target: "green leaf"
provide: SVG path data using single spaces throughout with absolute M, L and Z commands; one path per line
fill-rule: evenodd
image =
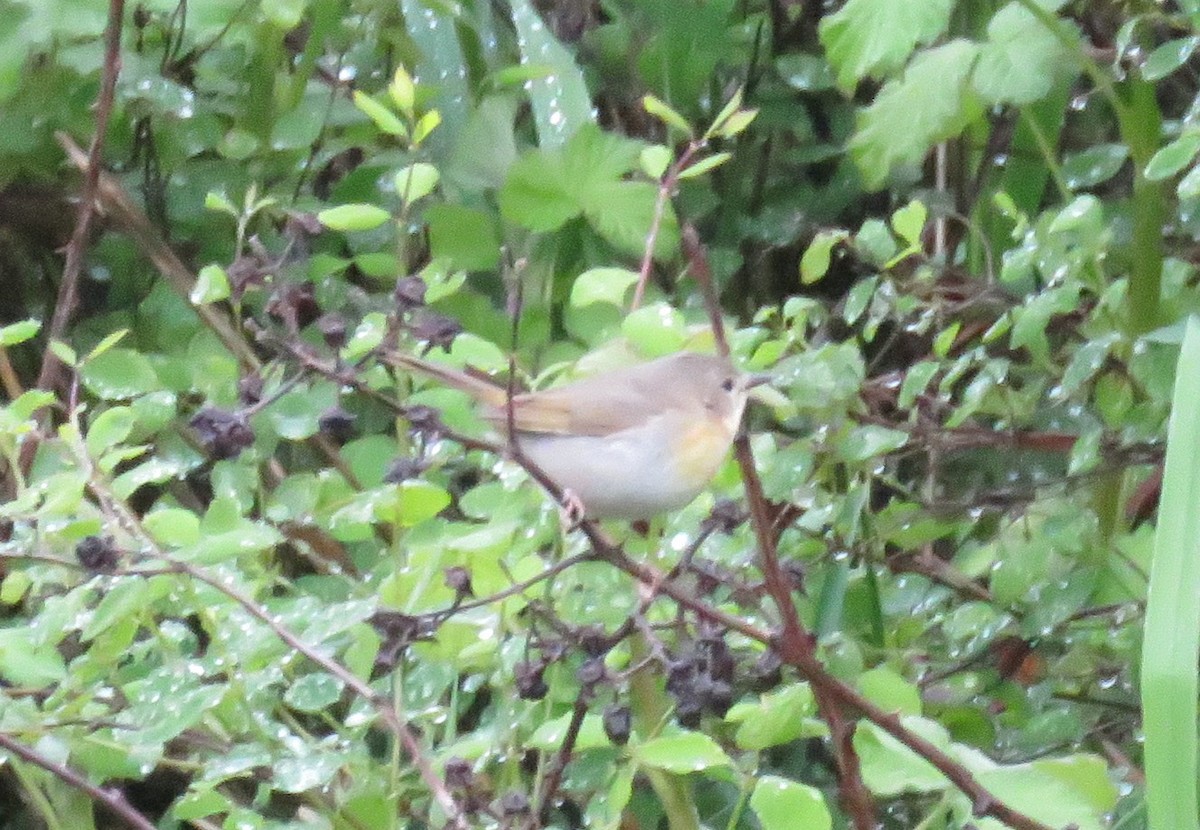
M 800 260 L 800 271 L 801 283 L 805 285 L 812 284 L 824 277 L 828 270 L 831 260 L 831 253 L 834 246 L 847 238 L 848 233 L 842 229 L 832 231 L 820 231 L 806 249 Z
M 913 200 L 903 207 L 896 210 L 892 215 L 892 228 L 901 239 L 910 247 L 919 248 L 921 244 L 921 237 L 927 218 L 927 209 L 921 201 Z
M 632 755 L 641 765 L 677 774 L 682 774 L 731 765 L 730 759 L 716 742 L 710 736 L 696 732 L 684 732 L 653 739 L 632 748 Z
M 687 339 L 687 330 L 682 314 L 666 303 L 658 303 L 640 307 L 626 316 L 621 327 L 622 332 L 639 353 L 652 357 L 662 356 L 677 351 L 682 348 Z
M 398 485 L 396 519 L 401 526 L 410 527 L 437 515 L 451 503 L 450 495 L 446 490 L 431 483 L 418 480 L 409 480 Z
M 579 307 L 598 302 L 611 304 L 620 307 L 624 305 L 626 292 L 639 280 L 639 274 L 632 270 L 610 267 L 592 268 L 577 277 L 572 286 L 570 301 L 571 305 Z
M 236 219 L 239 217 L 239 211 L 228 198 L 225 194 L 215 191 L 210 191 L 206 193 L 204 200 L 204 205 L 206 209 L 225 213 Z
M 431 205 L 424 211 L 429 228 L 430 253 L 435 258 L 448 261 L 449 267 L 469 271 L 483 271 L 495 269 L 500 263 L 500 241 L 493 215 L 459 204 L 448 203 Z M 427 301 L 434 302 L 434 296 L 427 296 Z
M 647 176 L 653 179 L 660 179 L 673 159 L 673 154 L 670 148 L 660 145 L 651 145 L 642 150 L 639 159 L 640 168 Z
M 405 125 L 397 115 L 384 105 L 362 91 L 356 90 L 352 96 L 356 107 L 371 119 L 379 130 L 387 134 L 404 137 L 408 136 L 408 131 Z
M 879 666 L 862 673 L 857 680 L 858 687 L 865 697 L 889 713 L 905 715 L 919 715 L 922 709 L 921 696 L 919 689 L 899 674 L 886 666 Z
M 90 454 L 94 457 L 98 457 L 105 451 L 124 441 L 129 435 L 137 421 L 132 408 L 125 406 L 116 406 L 108 409 L 98 415 L 87 428 L 86 445 Z
M 83 365 L 80 372 L 84 384 L 94 395 L 107 400 L 126 399 L 158 389 L 160 385 L 158 377 L 149 360 L 139 352 L 130 349 L 112 348 Z
M 849 92 L 864 77 L 883 77 L 901 66 L 917 45 L 930 43 L 946 30 L 954 3 L 949 0 L 923 0 L 919 2 L 896 2 L 892 0 L 850 0 L 839 9 L 822 19 L 819 28 L 819 36 L 829 62 L 835 70 L 839 87 Z
M 30 319 L 0 327 L 0 347 L 7 347 L 17 345 L 34 337 L 41 329 L 40 321 Z
M 306 4 L 305 0 L 261 0 L 260 7 L 265 18 L 272 23 L 275 27 L 284 32 L 291 31 L 300 23 Z
M 318 213 L 317 217 L 320 222 L 331 229 L 344 232 L 364 231 L 378 227 L 391 218 L 390 212 L 376 206 L 367 204 L 349 204 L 323 210 Z
M 227 274 L 223 268 L 215 264 L 210 264 L 202 267 L 197 276 L 197 280 L 189 295 L 190 301 L 197 306 L 227 299 L 230 295 L 230 285 Z
M 978 53 L 978 46 L 967 41 L 958 39 L 921 53 L 906 70 L 902 79 L 886 82 L 871 105 L 859 115 L 857 130 L 850 143 L 850 153 L 858 164 L 869 187 L 878 189 L 896 164 L 917 164 L 936 142 L 955 135 L 964 127 L 982 115 L 982 104 L 967 82 Z M 894 6 L 908 8 L 928 5 L 903 3 Z
M 801 737 L 811 728 L 805 721 L 816 713 L 815 700 L 809 685 L 797 683 L 771 693 L 763 695 L 757 703 L 740 703 L 730 710 L 726 719 L 739 724 L 735 740 L 739 748 L 756 751 L 788 743 Z
M 120 329 L 107 335 L 94 347 L 90 350 L 84 359 L 85 362 L 90 361 L 105 353 L 128 335 L 129 329 Z
M 401 112 L 412 118 L 415 111 L 416 88 L 412 77 L 402 64 L 397 66 L 387 89 L 393 102 Z
M 568 189 L 568 180 L 560 156 L 541 153 L 532 153 L 517 160 L 512 166 L 499 195 L 500 210 L 504 218 L 533 231 L 542 232 L 555 230 L 581 213 L 581 207 Z
M 1157 81 L 1174 72 L 1185 64 L 1191 57 L 1200 43 L 1200 37 L 1190 36 L 1167 41 L 1153 50 L 1141 66 L 1141 76 L 1148 81 Z
M 1129 157 L 1129 150 L 1126 144 L 1119 143 L 1096 144 L 1076 153 L 1066 154 L 1062 164 L 1062 174 L 1067 186 L 1073 190 L 1080 190 L 1090 188 L 1107 181 L 1117 174 Z
M 419 146 L 442 122 L 442 117 L 440 111 L 436 110 L 430 110 L 422 115 L 414 126 L 413 131 L 413 142 L 414 146 Z
M 190 510 L 169 507 L 156 509 L 145 516 L 143 523 L 146 529 L 158 543 L 171 547 L 179 547 L 196 544 L 200 539 L 200 521 L 198 516 Z
M 1061 31 L 1057 34 L 1018 2 L 1010 2 L 994 15 L 988 25 L 988 40 L 982 45 L 973 75 L 973 85 L 984 101 L 990 104 L 1028 104 L 1046 97 L 1060 76 L 1078 71 L 1072 50 L 1064 44 L 1064 37 L 1070 42 L 1078 39 L 1078 34 L 1064 22 L 1057 22 Z
M 732 154 L 728 152 L 719 152 L 692 164 L 680 171 L 679 175 L 679 179 L 689 179 L 697 177 L 723 164 L 731 158 Z
M 1200 132 L 1188 132 L 1158 150 L 1146 165 L 1144 175 L 1149 181 L 1161 181 L 1174 175 L 1192 162 L 1200 150 Z
M 53 645 L 41 642 L 28 629 L 10 628 L 0 630 L 0 677 L 12 685 L 37 689 L 62 681 L 66 675 L 66 666 L 64 660 Z
M 764 776 L 757 781 L 749 802 L 763 830 L 792 830 L 797 827 L 806 830 L 831 830 L 832 819 L 820 791 L 813 787 L 776 776 Z
M 653 95 L 647 94 L 642 97 L 642 104 L 646 112 L 658 118 L 668 126 L 674 128 L 687 137 L 691 138 L 693 134 L 690 124 L 678 113 L 663 101 Z
M 758 114 L 759 109 L 747 109 L 734 112 L 718 131 L 717 134 L 722 137 L 728 139 L 734 138 L 741 133 L 754 121 Z
M 648 182 L 617 181 L 593 187 L 582 198 L 585 212 L 589 221 L 599 234 L 619 251 L 632 256 L 640 256 L 644 250 L 659 207 L 660 194 L 657 185 Z M 680 237 L 678 222 L 670 199 L 663 204 L 657 235 L 654 240 L 653 254 L 656 259 L 668 259 L 678 253 Z
M 861 462 L 887 454 L 904 446 L 908 440 L 908 432 L 874 425 L 864 425 L 851 430 L 848 436 L 842 440 L 839 448 L 843 458 L 852 462 Z
M 302 676 L 289 686 L 284 695 L 284 701 L 288 706 L 301 712 L 312 713 L 320 712 L 338 701 L 344 688 L 344 681 L 326 673 L 319 672 Z
M 533 111 L 539 146 L 547 149 L 562 146 L 583 126 L 592 122 L 594 117 L 591 97 L 581 72 L 570 53 L 553 35 L 549 26 L 544 23 L 534 5 L 528 0 L 512 0 L 510 6 L 523 64 L 547 65 L 553 68 L 553 74 L 546 78 L 529 82 L 527 89 Z
M 1177 194 L 1180 199 L 1194 199 L 1200 196 L 1200 164 L 1192 168 L 1180 181 L 1177 187 Z
M 431 193 L 439 181 L 439 172 L 433 165 L 425 163 L 414 163 L 403 168 L 395 175 L 394 182 L 397 193 L 405 203 L 410 204 Z

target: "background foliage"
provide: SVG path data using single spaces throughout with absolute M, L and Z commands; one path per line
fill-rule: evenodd
M 1185 675 L 1139 694 L 1142 627 L 1171 397 L 1196 408 L 1175 367 L 1186 316 L 1197 308 L 1197 11 L 1190 2 L 675 0 L 461 0 L 147 0 L 123 11 L 114 99 L 104 100 L 104 31 L 117 0 L 0 0 L 0 445 L 4 463 L 0 572 L 0 827 L 761 827 L 1147 827 L 1146 793 L 1195 827 L 1195 643 L 1178 614 L 1147 635 L 1147 658 L 1181 657 Z M 750 440 L 692 506 L 643 527 L 561 532 L 557 507 L 513 464 L 491 450 L 466 398 L 379 362 L 381 347 L 425 352 L 533 387 L 682 348 L 713 349 L 704 275 L 711 273 L 735 361 L 775 380 L 749 417 Z M 81 192 L 95 193 L 91 232 L 73 239 Z M 1174 704 L 1183 717 L 1140 720 L 1140 708 Z M 93 140 L 105 171 L 65 149 Z M 1182 618 L 1195 613 L 1184 567 L 1179 578 Z M 1156 766 L 1152 754 L 1162 739 L 1182 741 Z

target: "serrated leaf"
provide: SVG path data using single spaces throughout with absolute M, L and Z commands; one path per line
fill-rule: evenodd
M 835 70 L 839 87 L 849 92 L 864 77 L 883 77 L 902 65 L 917 45 L 930 43 L 946 30 L 954 3 L 950 0 L 923 0 L 919 2 L 896 2 L 892 0 L 850 0 L 838 10 L 822 19 L 819 28 L 819 36 L 829 62 Z
M 988 40 L 981 46 L 972 77 L 974 88 L 988 104 L 1029 104 L 1046 96 L 1058 78 L 1068 71 L 1077 72 L 1072 53 L 1063 42 L 1078 38 L 1077 34 L 1064 22 L 1055 20 L 1062 30 L 1057 33 L 1047 28 L 1046 24 L 1018 2 L 1011 2 L 994 14 L 988 26 Z
M 645 249 L 658 207 L 659 191 L 657 186 L 648 182 L 632 181 L 618 181 L 590 188 L 583 203 L 586 216 L 596 231 L 619 251 L 632 256 L 640 256 Z M 668 259 L 676 254 L 679 244 L 679 226 L 671 200 L 667 200 L 663 206 L 657 234 L 654 240 L 653 254 L 656 259 Z
M 893 167 L 903 163 L 918 163 L 936 142 L 954 135 L 982 114 L 982 104 L 967 82 L 979 49 L 975 44 L 959 39 L 925 51 L 914 60 L 900 80 L 891 81 L 884 85 L 872 104 L 860 113 L 856 132 L 850 143 L 850 152 L 862 171 L 867 185 L 876 189 L 883 184 Z

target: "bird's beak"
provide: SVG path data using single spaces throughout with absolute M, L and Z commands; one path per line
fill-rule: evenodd
M 760 373 L 756 374 L 747 375 L 746 382 L 746 388 L 749 389 L 768 384 L 772 381 L 773 377 L 767 374 Z

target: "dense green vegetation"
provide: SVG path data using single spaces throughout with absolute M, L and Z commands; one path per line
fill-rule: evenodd
M 1196 828 L 1196 498 L 1200 498 L 1200 331 L 1186 323 L 1198 306 L 1200 4 L 1045 0 L 596 0 L 146 0 L 0 0 L 0 828 L 762 828 Z M 692 505 L 649 522 L 562 525 L 560 508 L 489 431 L 466 396 L 380 359 L 387 350 L 424 355 L 533 390 L 672 351 L 727 349 L 742 370 L 769 373 L 732 455 Z

